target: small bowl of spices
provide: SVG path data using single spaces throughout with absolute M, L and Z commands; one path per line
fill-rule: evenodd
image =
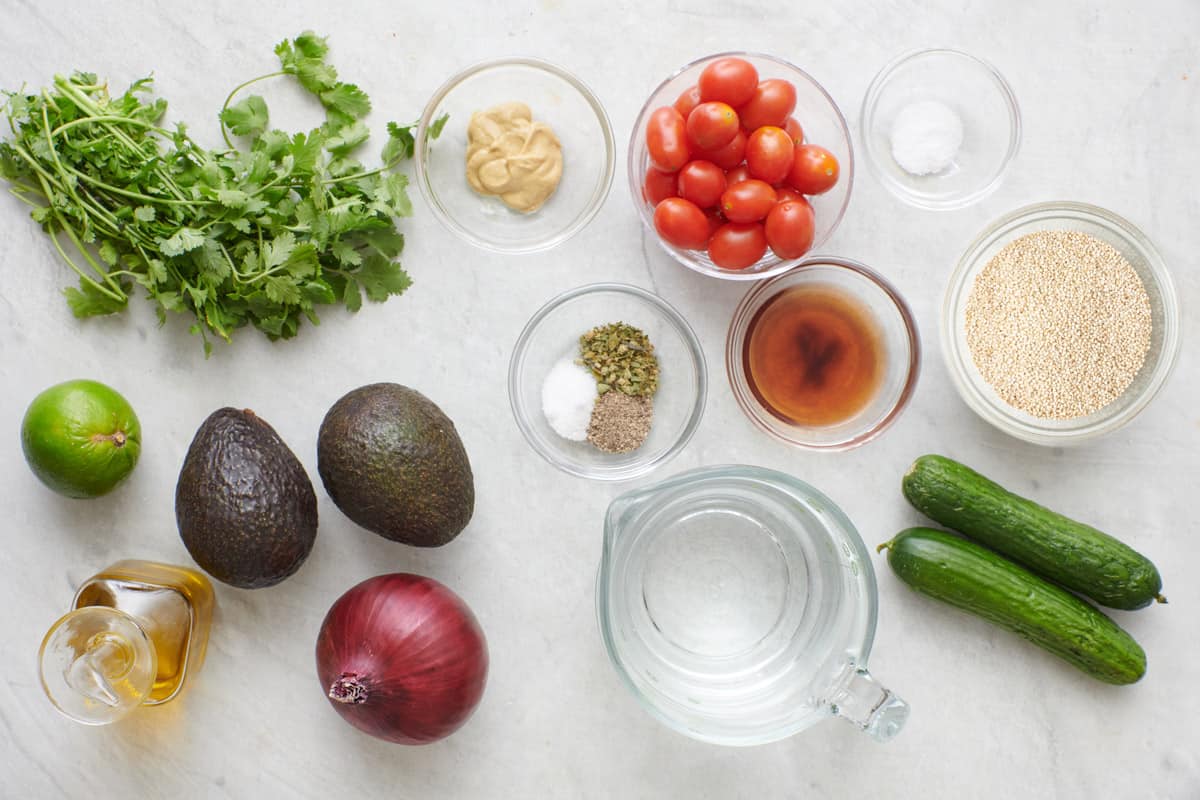
M 757 427 L 789 444 L 810 449 L 838 451 L 857 447 L 877 437 L 899 416 L 913 394 L 920 367 L 920 339 L 909 308 L 896 289 L 881 276 L 863 264 L 847 259 L 816 255 L 780 275 L 754 286 L 735 310 L 726 342 L 726 369 L 737 404 Z
M 1110 432 L 1126 424 L 1148 404 L 1169 376 L 1180 348 L 1180 321 L 1177 294 L 1160 254 L 1148 238 L 1130 222 L 1102 208 L 1075 202 L 1050 202 L 1023 207 L 992 224 L 967 248 L 950 280 L 942 309 L 941 330 L 944 352 L 954 383 L 966 403 L 982 418 L 1011 435 L 1038 445 L 1074 444 Z
M 873 80 L 865 96 L 860 117 L 860 134 L 868 168 L 889 191 L 908 204 L 926 209 L 943 210 L 965 207 L 987 196 L 999 186 L 1009 164 L 1018 151 L 1021 137 L 1021 122 L 1018 104 L 1009 84 L 994 66 L 973 55 L 950 49 L 933 49 L 906 53 L 886 65 Z
M 594 93 L 576 77 L 559 66 L 535 58 L 511 57 L 476 64 L 453 76 L 437 90 L 424 109 L 415 138 L 416 180 L 420 191 L 440 222 L 461 238 L 487 251 L 516 254 L 545 250 L 562 243 L 586 226 L 600 209 L 610 189 L 615 167 L 615 144 L 607 114 Z
M 676 455 L 690 440 L 702 418 L 707 390 L 707 370 L 698 339 L 680 313 L 653 293 L 625 284 L 605 283 L 578 287 L 554 298 L 533 315 L 518 338 L 509 368 L 509 399 L 517 425 L 534 450 L 553 465 L 571 474 L 601 480 L 623 480 L 645 474 Z

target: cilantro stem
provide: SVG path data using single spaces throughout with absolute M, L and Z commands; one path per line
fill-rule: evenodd
M 285 76 L 287 72 L 281 70 L 276 72 L 270 73 L 253 78 L 238 85 L 233 88 L 228 95 L 225 100 L 218 118 L 221 128 L 222 136 L 227 146 L 231 149 L 237 149 L 230 138 L 229 132 L 224 122 L 224 114 L 228 109 L 230 103 L 236 94 L 247 87 L 261 81 L 276 77 Z
M 50 229 L 48 233 L 55 248 L 66 263 L 79 277 L 83 281 L 89 284 L 97 290 L 115 301 L 122 303 L 126 302 L 127 296 L 122 292 L 114 292 L 88 275 L 79 267 L 75 263 L 63 248 L 54 231 Z

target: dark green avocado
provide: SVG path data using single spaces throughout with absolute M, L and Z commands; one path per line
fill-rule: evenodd
M 211 414 L 199 428 L 187 452 L 176 488 L 176 518 L 182 540 L 195 561 L 214 578 L 236 587 L 249 589 L 273 586 L 293 574 L 309 555 L 315 541 L 318 519 L 314 486 L 300 462 L 271 426 L 249 410 L 223 408 Z
M 473 475 L 468 457 L 452 421 L 434 403 L 415 390 L 394 383 L 381 383 L 356 388 L 335 403 L 323 420 L 318 437 L 318 471 L 326 489 L 338 508 L 357 524 L 388 539 L 415 546 L 434 547 L 449 543 L 467 526 L 474 509 Z

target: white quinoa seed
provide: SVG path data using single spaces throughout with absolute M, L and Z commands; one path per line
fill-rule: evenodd
M 1071 419 L 1093 414 L 1119 397 L 1139 373 L 1150 345 L 1152 322 L 1150 302 L 1140 277 L 1124 257 L 1109 244 L 1080 231 L 1038 231 L 1015 239 L 999 251 L 976 276 L 965 310 L 967 343 L 975 364 L 984 379 L 1005 402 L 1033 416 L 1046 419 Z

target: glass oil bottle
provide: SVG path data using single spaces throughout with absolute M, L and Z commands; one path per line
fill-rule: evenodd
M 200 669 L 204 658 L 215 601 L 210 581 L 193 569 L 140 560 L 126 560 L 117 562 L 84 582 L 75 596 L 73 610 L 57 621 L 46 635 L 39 653 L 43 688 L 54 705 L 66 715 L 86 724 L 99 725 L 116 721 L 140 705 L 158 705 L 177 697 L 189 675 Z

